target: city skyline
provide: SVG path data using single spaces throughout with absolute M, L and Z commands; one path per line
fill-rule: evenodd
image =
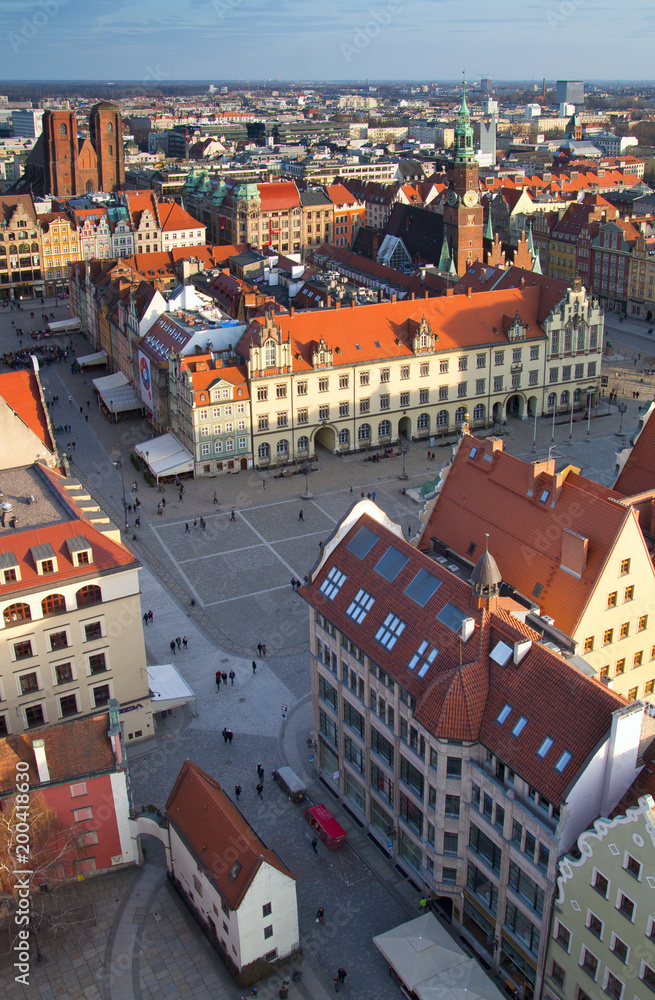
M 609 0 L 567 0 L 530 4 L 519 8 L 508 0 L 497 0 L 491 15 L 488 5 L 476 0 L 463 7 L 450 0 L 365 0 L 336 0 L 329 9 L 314 0 L 283 0 L 273 8 L 263 0 L 126 0 L 122 3 L 99 0 L 91 7 L 78 0 L 9 0 L 0 11 L 0 26 L 6 39 L 3 77 L 15 80 L 76 80 L 139 81 L 151 86 L 176 81 L 283 79 L 288 80 L 438 80 L 487 77 L 509 79 L 572 77 L 617 80 L 634 79 L 635 66 L 648 65 L 649 46 L 655 27 L 655 15 L 644 0 L 635 0 L 629 21 Z M 535 53 L 547 47 L 548 57 L 535 64 Z

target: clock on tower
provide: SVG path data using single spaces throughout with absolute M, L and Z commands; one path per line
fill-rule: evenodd
M 461 276 L 470 264 L 483 259 L 483 210 L 479 202 L 479 192 L 478 167 L 473 146 L 473 130 L 465 93 L 462 98 L 455 130 L 455 152 L 451 175 L 451 182 L 443 212 L 445 232 L 457 273 Z

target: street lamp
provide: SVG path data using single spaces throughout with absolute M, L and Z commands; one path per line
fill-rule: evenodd
M 402 471 L 399 477 L 402 480 L 408 480 L 408 474 L 406 473 L 405 466 L 406 456 L 409 451 L 409 445 L 404 443 L 401 447 L 401 451 L 403 462 Z
M 122 489 L 122 500 L 124 511 L 125 532 L 129 531 L 129 524 L 127 518 L 127 504 L 126 500 L 124 480 L 122 464 L 121 460 L 117 460 L 112 464 L 120 470 Z
M 303 463 L 301 470 L 305 477 L 305 491 L 301 494 L 302 498 L 307 500 L 312 499 L 313 495 L 309 490 L 308 481 L 308 477 L 310 469 L 310 462 L 306 459 Z
M 620 425 L 619 429 L 617 433 L 620 437 L 623 433 L 623 419 L 624 415 L 627 411 L 628 407 L 625 402 L 619 402 L 617 408 L 621 416 Z

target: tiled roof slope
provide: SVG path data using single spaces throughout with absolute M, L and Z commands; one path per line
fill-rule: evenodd
M 540 297 L 537 315 L 539 322 L 544 322 L 569 292 L 570 285 L 565 281 L 510 265 L 504 269 L 479 262 L 476 262 L 469 267 L 465 273 L 453 287 L 454 294 L 466 293 L 469 287 L 474 292 L 487 291 L 535 286 L 540 289 Z
M 232 910 L 238 908 L 262 864 L 267 863 L 292 879 L 296 878 L 282 863 L 275 853 L 267 848 L 237 808 L 223 791 L 220 784 L 192 761 L 186 759 L 166 803 L 166 811 L 169 821 Z M 237 860 L 241 866 L 235 878 L 230 875 Z
M 578 671 L 538 642 L 538 634 L 504 612 L 498 614 L 474 609 L 470 586 L 408 543 L 366 511 L 373 508 L 364 500 L 350 513 L 354 523 L 336 544 L 326 543 L 324 560 L 315 576 L 297 592 L 350 639 L 417 701 L 413 717 L 432 733 L 440 738 L 479 741 L 553 802 L 562 802 L 570 785 L 609 731 L 612 712 L 626 704 L 625 699 Z M 474 618 L 475 630 L 466 642 L 438 617 L 449 605 L 459 610 L 461 618 Z M 439 582 L 438 588 L 421 607 L 405 591 L 420 571 Z M 518 664 L 500 665 L 492 656 L 499 640 L 511 647 L 530 640 L 532 644 Z M 390 612 L 406 624 L 390 652 L 375 637 Z M 440 651 L 422 678 L 418 674 L 419 666 L 410 671 L 409 664 L 423 639 Z M 406 561 L 391 582 L 379 573 L 375 567 L 392 546 Z M 375 600 L 359 625 L 346 612 L 361 589 Z M 363 559 L 347 548 L 364 528 L 374 543 Z M 330 599 L 321 588 L 334 567 L 346 576 L 339 590 Z M 536 754 L 547 735 L 555 742 L 542 761 Z M 560 775 L 554 767 L 565 750 L 573 756 Z M 511 734 L 521 715 L 528 720 L 518 737 Z M 505 705 L 511 708 L 503 725 L 496 721 Z
M 403 300 L 395 303 L 389 302 L 320 311 L 320 317 L 314 312 L 299 312 L 292 315 L 280 315 L 277 319 L 283 338 L 291 337 L 294 370 L 303 371 L 311 367 L 312 352 L 321 335 L 334 352 L 333 359 L 335 364 L 353 365 L 390 358 L 413 357 L 412 341 L 423 316 L 438 337 L 437 351 L 445 351 L 493 344 L 498 346 L 510 343 L 505 331 L 506 321 L 518 314 L 531 327 L 526 341 L 545 337 L 538 319 L 541 292 L 537 286 L 521 289 L 514 288 L 482 293 L 469 297 L 462 295 Z M 236 352 L 247 358 L 251 343 L 258 341 L 260 327 L 265 321 L 263 317 L 254 320 L 244 333 Z
M 7 792 L 15 793 L 16 764 L 20 761 L 29 763 L 29 771 L 23 772 L 32 787 L 40 784 L 32 746 L 35 739 L 44 739 L 46 757 L 51 781 L 56 782 L 69 780 L 84 775 L 89 775 L 116 770 L 116 764 L 111 743 L 108 737 L 109 717 L 105 714 L 67 722 L 0 739 L 0 795 Z
M 475 542 L 474 559 L 484 551 L 485 533 L 489 533 L 489 545 L 504 580 L 525 596 L 534 599 L 560 630 L 571 635 L 592 592 L 608 554 L 626 521 L 633 513 L 620 503 L 621 497 L 612 490 L 590 481 L 569 470 L 557 496 L 553 461 L 550 472 L 542 471 L 531 487 L 532 465 L 497 449 L 490 457 L 491 445 L 468 435 L 463 439 L 423 533 L 420 547 L 427 552 L 432 546 L 432 538 L 437 538 L 458 554 L 465 556 L 471 544 Z M 589 540 L 586 570 L 580 580 L 560 567 L 563 528 L 576 532 Z M 542 585 L 542 591 L 532 597 L 537 583 Z M 546 490 L 549 494 L 546 503 L 539 500 Z
M 655 490 L 655 421 L 653 417 L 655 406 L 652 407 L 641 431 L 638 436 L 625 464 L 614 485 L 614 490 L 623 496 L 634 496 L 648 491 Z
M 55 445 L 50 433 L 47 417 L 44 409 L 38 382 L 34 370 L 1 373 L 0 378 L 0 395 L 34 433 L 52 454 L 55 450 Z

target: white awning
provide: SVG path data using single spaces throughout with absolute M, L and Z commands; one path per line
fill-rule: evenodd
M 136 395 L 126 376 L 121 371 L 111 375 L 92 380 L 93 384 L 106 407 L 113 413 L 144 409 L 144 404 Z
M 146 441 L 135 446 L 134 450 L 156 477 L 178 474 L 184 472 L 192 472 L 194 468 L 194 460 L 192 455 L 173 434 L 168 433 Z
M 106 363 L 108 356 L 106 351 L 102 350 L 98 352 L 76 358 L 77 365 L 90 365 Z
M 172 663 L 156 665 L 147 666 L 149 688 L 152 696 L 152 707 L 154 712 L 160 712 L 169 710 L 191 702 L 195 700 L 195 694 Z

